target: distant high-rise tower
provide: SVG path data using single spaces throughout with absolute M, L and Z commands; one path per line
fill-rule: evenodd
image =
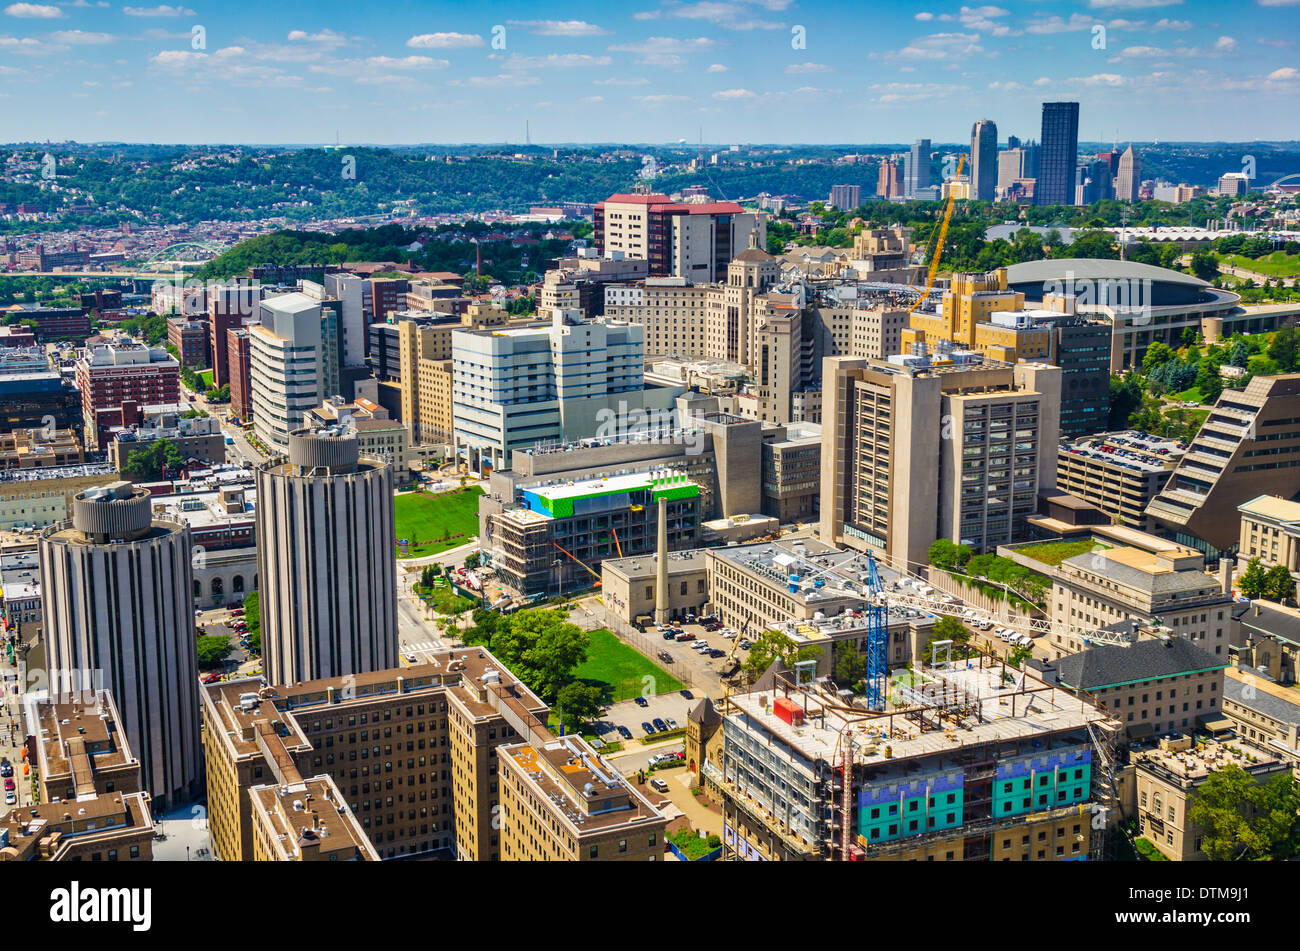
M 1074 201 L 1075 174 L 1077 165 L 1079 106 L 1078 102 L 1046 102 L 1042 106 L 1041 148 L 1039 168 L 1034 195 L 1036 205 L 1067 205 Z
M 1133 202 L 1138 200 L 1141 181 L 1141 161 L 1131 144 L 1120 156 L 1117 174 L 1115 180 L 1115 198 L 1120 201 Z
M 906 162 L 905 195 L 910 198 L 915 196 L 918 189 L 928 188 L 931 184 L 931 144 L 929 139 L 918 139 L 913 145 Z
M 878 175 L 877 194 L 881 198 L 891 199 L 903 197 L 905 193 L 901 174 L 896 161 L 891 158 L 887 158 L 882 161 Z
M 973 126 L 971 138 L 971 199 L 993 201 L 997 180 L 998 146 L 997 129 L 993 120 L 978 120 Z
M 83 492 L 74 498 L 71 522 L 48 528 L 38 541 L 49 693 L 55 698 L 102 688 L 112 691 L 127 738 L 140 760 L 142 778 L 160 811 L 201 794 L 202 759 L 198 673 L 194 629 L 191 532 L 185 523 L 153 519 L 150 492 L 123 482 Z
M 1012 150 L 1020 148 L 1021 142 L 1017 136 L 1009 135 L 1007 139 L 1007 149 Z
M 299 430 L 290 434 L 288 458 L 274 457 L 257 470 L 257 552 L 265 676 L 272 686 L 387 669 L 398 665 L 393 471 L 385 461 L 360 457 L 356 433 L 345 426 L 319 430 Z

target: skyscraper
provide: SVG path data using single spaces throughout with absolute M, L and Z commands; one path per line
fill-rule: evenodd
M 906 163 L 905 196 L 911 198 L 916 196 L 917 190 L 929 187 L 931 183 L 931 145 L 929 139 L 919 139 L 913 144 Z
M 161 810 L 199 795 L 202 760 L 199 732 L 199 691 L 193 609 L 193 577 L 190 528 L 184 523 L 153 519 L 149 491 L 121 482 L 85 491 L 74 499 L 72 521 L 48 528 L 38 540 L 49 689 L 51 697 L 86 697 L 91 690 L 108 689 L 116 699 L 127 739 L 140 759 L 143 781 Z
M 1115 180 L 1115 198 L 1120 201 L 1133 202 L 1138 201 L 1141 178 L 1141 162 L 1131 143 L 1120 157 L 1117 174 Z
M 904 197 L 905 191 L 897 162 L 892 158 L 887 158 L 882 161 L 878 174 L 877 195 L 882 198 L 891 199 Z
M 274 457 L 257 469 L 257 555 L 266 679 L 275 686 L 316 679 L 366 673 L 398 666 L 393 473 L 388 463 L 360 456 L 355 431 L 341 426 L 318 430 L 299 430 L 288 435 L 289 457 Z
M 1070 205 L 1074 199 L 1075 171 L 1077 166 L 1079 107 L 1078 102 L 1048 102 L 1043 104 L 1042 111 L 1040 167 L 1035 187 L 1035 205 Z
M 978 121 L 973 125 L 971 137 L 971 197 L 976 200 L 992 200 L 997 182 L 998 148 L 997 128 L 993 121 L 985 119 Z

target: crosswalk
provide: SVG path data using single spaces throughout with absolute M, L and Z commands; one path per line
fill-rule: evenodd
M 402 645 L 401 651 L 404 653 L 431 653 L 443 650 L 442 646 L 439 642 L 429 641 L 422 641 Z

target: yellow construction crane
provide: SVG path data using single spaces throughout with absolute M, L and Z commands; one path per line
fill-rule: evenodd
M 943 217 L 937 236 L 937 241 L 931 256 L 925 288 L 916 302 L 911 305 L 907 312 L 909 319 L 912 312 L 927 300 L 937 274 L 950 220 L 954 207 L 956 190 L 952 189 L 948 198 Z M 960 176 L 964 165 L 964 153 L 959 158 L 954 180 Z

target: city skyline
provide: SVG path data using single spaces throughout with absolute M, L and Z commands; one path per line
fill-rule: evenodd
M 1300 22 L 1300 4 L 1290 0 L 1252 0 L 1225 23 L 1217 6 L 1197 0 L 1103 0 L 970 6 L 905 3 L 888 15 L 873 14 L 870 32 L 853 28 L 862 12 L 848 4 L 766 0 L 713 3 L 653 3 L 618 11 L 576 2 L 560 13 L 538 2 L 484 4 L 469 10 L 411 2 L 395 4 L 379 26 L 354 27 L 355 11 L 339 3 L 287 4 L 255 13 L 246 4 L 137 7 L 78 0 L 62 4 L 11 3 L 0 9 L 0 90 L 12 139 L 260 144 L 524 142 L 533 143 L 751 141 L 806 143 L 964 141 L 974 120 L 987 116 L 1004 136 L 1036 137 L 1041 101 L 1079 100 L 1081 141 L 1229 141 L 1258 139 L 1261 120 L 1274 140 L 1300 139 L 1300 124 L 1285 107 L 1300 90 L 1292 28 Z

